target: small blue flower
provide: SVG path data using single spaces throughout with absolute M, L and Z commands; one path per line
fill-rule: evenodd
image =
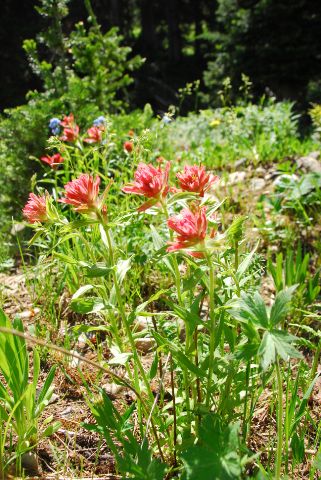
M 53 118 L 51 118 L 49 122 L 49 127 L 54 135 L 58 135 L 60 132 L 60 119 L 59 119 L 55 117 Z
M 106 122 L 106 118 L 104 116 L 100 116 L 93 121 L 93 125 L 97 127 L 102 125 Z
M 167 124 L 171 123 L 172 119 L 167 115 L 165 114 L 162 119 L 162 121 L 166 124 Z

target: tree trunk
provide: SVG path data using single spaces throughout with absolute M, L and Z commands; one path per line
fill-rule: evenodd
M 178 0 L 171 0 L 166 3 L 166 9 L 168 29 L 169 48 L 169 52 L 170 60 L 176 61 L 180 60 L 181 56 L 181 34 L 179 24 L 179 4 Z

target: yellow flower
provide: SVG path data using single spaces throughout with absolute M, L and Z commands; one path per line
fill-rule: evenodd
M 209 124 L 210 126 L 214 128 L 220 125 L 221 124 L 221 120 L 217 119 L 213 119 Z

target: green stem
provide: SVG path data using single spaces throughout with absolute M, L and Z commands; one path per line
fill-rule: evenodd
M 277 424 L 277 447 L 275 463 L 275 480 L 280 480 L 281 476 L 282 451 L 283 443 L 283 403 L 282 405 L 283 398 L 282 377 L 280 369 L 278 357 L 276 360 L 276 366 L 277 388 L 278 393 L 277 398 L 278 403 Z
M 144 383 L 147 392 L 151 400 L 153 400 L 153 394 L 148 380 L 138 354 L 134 338 L 132 333 L 130 324 L 129 324 L 124 305 L 120 287 L 118 282 L 117 273 L 115 269 L 113 269 L 113 277 L 118 307 L 122 321 L 124 327 L 133 353 L 135 370 L 137 366 Z M 109 230 L 105 224 L 103 223 L 104 228 L 106 235 L 109 251 L 110 261 L 112 266 L 116 265 L 115 264 L 114 259 L 113 248 L 109 232 Z M 138 377 L 135 375 L 137 383 L 139 381 Z
M 214 293 L 215 287 L 215 278 L 214 271 L 210 255 L 207 256 L 208 261 L 209 271 L 209 303 L 210 325 L 210 333 L 209 356 L 209 365 L 207 382 L 206 403 L 206 407 L 210 408 L 210 402 L 212 382 L 212 376 L 214 364 L 215 339 L 216 333 L 215 305 Z
M 320 341 L 315 352 L 315 353 L 311 370 L 310 379 L 310 381 L 312 381 L 316 375 L 319 362 L 319 359 L 321 351 L 321 341 Z
M 247 432 L 247 415 L 248 395 L 249 386 L 250 370 L 250 362 L 247 362 L 246 369 L 246 391 L 244 404 L 243 415 L 243 429 L 242 427 L 243 433 L 243 439 L 246 444 Z
M 235 268 L 235 273 L 238 269 L 239 263 L 239 247 L 238 240 L 235 240 L 235 262 L 234 260 Z
M 170 363 L 171 383 L 171 389 L 173 405 L 173 430 L 174 458 L 174 466 L 178 465 L 177 464 L 177 452 L 176 454 L 177 446 L 177 425 L 176 404 L 175 388 L 174 379 L 174 366 L 172 357 L 171 355 Z

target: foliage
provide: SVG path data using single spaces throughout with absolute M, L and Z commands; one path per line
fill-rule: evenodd
M 61 117 L 64 112 L 78 111 L 78 120 L 81 126 L 86 124 L 89 118 L 93 119 L 103 112 L 110 112 L 124 108 L 127 98 L 122 93 L 132 82 L 131 73 L 142 64 L 140 57 L 128 58 L 132 49 L 121 45 L 122 39 L 114 28 L 103 35 L 98 24 L 92 22 L 87 30 L 82 22 L 78 24 L 67 38 L 63 32 L 63 20 L 68 13 L 67 2 L 59 0 L 43 0 L 37 11 L 48 21 L 48 28 L 37 36 L 37 40 L 29 39 L 24 42 L 24 47 L 28 55 L 30 65 L 35 73 L 41 78 L 43 91 L 28 92 L 27 103 L 14 109 L 6 110 L 0 121 L 0 165 L 1 217 L 4 216 L 6 229 L 11 216 L 19 210 L 31 185 L 32 174 L 38 170 L 34 162 L 29 160 L 30 156 L 39 157 L 45 151 L 47 135 L 46 127 L 51 117 Z M 49 60 L 40 58 L 40 53 L 45 47 Z
M 52 418 L 48 417 L 42 421 L 42 432 L 38 425 L 39 420 L 53 393 L 52 383 L 56 367 L 52 367 L 41 390 L 37 392 L 40 370 L 40 358 L 37 349 L 33 349 L 33 372 L 31 376 L 29 357 L 25 340 L 7 333 L 0 332 L 0 370 L 4 380 L 0 382 L 0 420 L 5 423 L 5 428 L 1 432 L 0 446 L 1 450 L 0 473 L 4 474 L 11 463 L 17 462 L 17 475 L 21 469 L 21 455 L 35 448 L 40 439 L 53 434 L 60 426 L 59 422 L 52 422 Z M 5 316 L 2 310 L 0 310 L 0 326 L 10 330 L 15 329 L 22 333 L 24 332 L 21 320 L 17 318 L 12 324 Z M 12 429 L 17 436 L 17 443 L 11 455 L 6 459 L 7 455 L 4 451 L 6 443 L 12 434 Z M 29 380 L 30 375 L 33 381 Z

